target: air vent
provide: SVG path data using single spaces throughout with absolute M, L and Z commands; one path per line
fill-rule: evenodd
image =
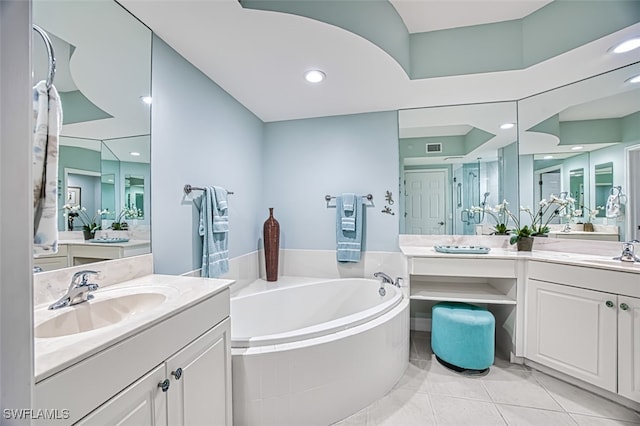
M 440 143 L 429 143 L 427 144 L 426 145 L 426 153 L 438 153 L 442 152 L 442 144 Z

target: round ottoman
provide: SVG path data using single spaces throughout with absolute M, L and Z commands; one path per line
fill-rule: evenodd
M 493 364 L 494 360 L 495 332 L 495 318 L 488 310 L 464 303 L 454 302 L 440 302 L 432 307 L 432 325 L 431 342 L 432 350 L 438 359 L 457 370 L 485 370 Z

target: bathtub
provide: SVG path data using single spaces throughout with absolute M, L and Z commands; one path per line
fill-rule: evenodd
M 278 281 L 277 288 L 231 298 L 231 316 L 233 416 L 235 425 L 329 425 L 351 415 L 385 395 L 402 376 L 408 364 L 409 352 L 409 301 L 398 288 L 386 285 L 386 296 L 379 296 L 380 281 L 368 279 L 335 279 L 296 283 L 287 278 Z

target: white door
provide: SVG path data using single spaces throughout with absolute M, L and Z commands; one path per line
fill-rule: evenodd
M 549 200 L 551 193 L 559 197 L 562 190 L 561 185 L 561 169 L 541 173 L 539 176 L 539 182 L 538 182 L 540 189 L 539 199 L 536 201 L 540 201 L 543 199 Z M 542 223 L 546 223 L 549 216 L 553 213 L 553 209 L 549 209 L 543 219 Z M 550 223 L 560 223 L 560 218 L 557 216 L 552 219 Z
M 617 322 L 616 295 L 528 279 L 527 284 L 526 301 L 526 357 L 534 361 L 613 392 L 617 391 Z
M 428 234 L 437 235 L 446 233 L 446 194 L 447 170 L 430 170 L 426 171 L 405 171 L 405 233 L 412 234 Z
M 618 393 L 623 396 L 640 403 L 640 299 L 623 296 L 618 296 L 618 336 L 619 354 L 618 377 Z
M 169 425 L 176 426 L 208 425 L 215 426 L 232 426 L 231 387 L 230 324 L 228 318 L 176 354 L 166 362 L 167 374 L 171 381 L 171 388 L 168 394 L 168 411 Z
M 139 426 L 167 426 L 167 400 L 166 396 L 169 390 L 164 393 L 159 385 L 166 379 L 164 365 L 161 365 L 121 392 L 78 422 L 77 425 L 91 426 L 96 425 Z

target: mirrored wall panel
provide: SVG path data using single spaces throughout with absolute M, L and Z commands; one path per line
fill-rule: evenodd
M 555 217 L 550 237 L 607 240 L 626 240 L 638 238 L 638 220 L 640 181 L 632 176 L 633 171 L 639 167 L 637 154 L 640 150 L 640 86 L 631 79 L 640 74 L 640 65 L 635 64 L 518 101 L 520 171 L 520 199 L 523 206 L 537 206 L 541 199 L 548 199 L 552 194 L 559 197 L 568 195 L 575 199 L 575 215 L 571 218 Z
M 33 22 L 44 30 L 52 41 L 57 67 L 54 83 L 62 101 L 63 119 L 59 150 L 58 184 L 60 209 L 58 223 L 60 248 L 57 261 L 47 263 L 46 259 L 36 259 L 45 269 L 87 263 L 112 257 L 92 257 L 83 252 L 83 244 L 113 244 L 114 249 L 135 246 L 135 250 L 120 249 L 124 256 L 150 252 L 150 159 L 151 31 L 114 1 L 81 1 L 33 0 Z M 46 78 L 48 71 L 48 57 L 42 40 L 34 31 L 32 58 L 35 83 Z M 87 238 L 81 231 L 90 220 L 94 220 L 101 229 Z M 86 215 L 65 209 L 64 205 L 83 209 Z M 93 241 L 107 239 L 119 242 Z
M 516 102 L 502 102 L 404 110 L 399 111 L 399 149 L 401 185 L 400 222 L 400 234 L 464 234 L 491 233 L 493 224 L 486 215 L 473 209 L 480 206 L 492 207 L 506 199 L 517 205 L 517 181 L 506 176 L 517 176 L 517 143 Z

